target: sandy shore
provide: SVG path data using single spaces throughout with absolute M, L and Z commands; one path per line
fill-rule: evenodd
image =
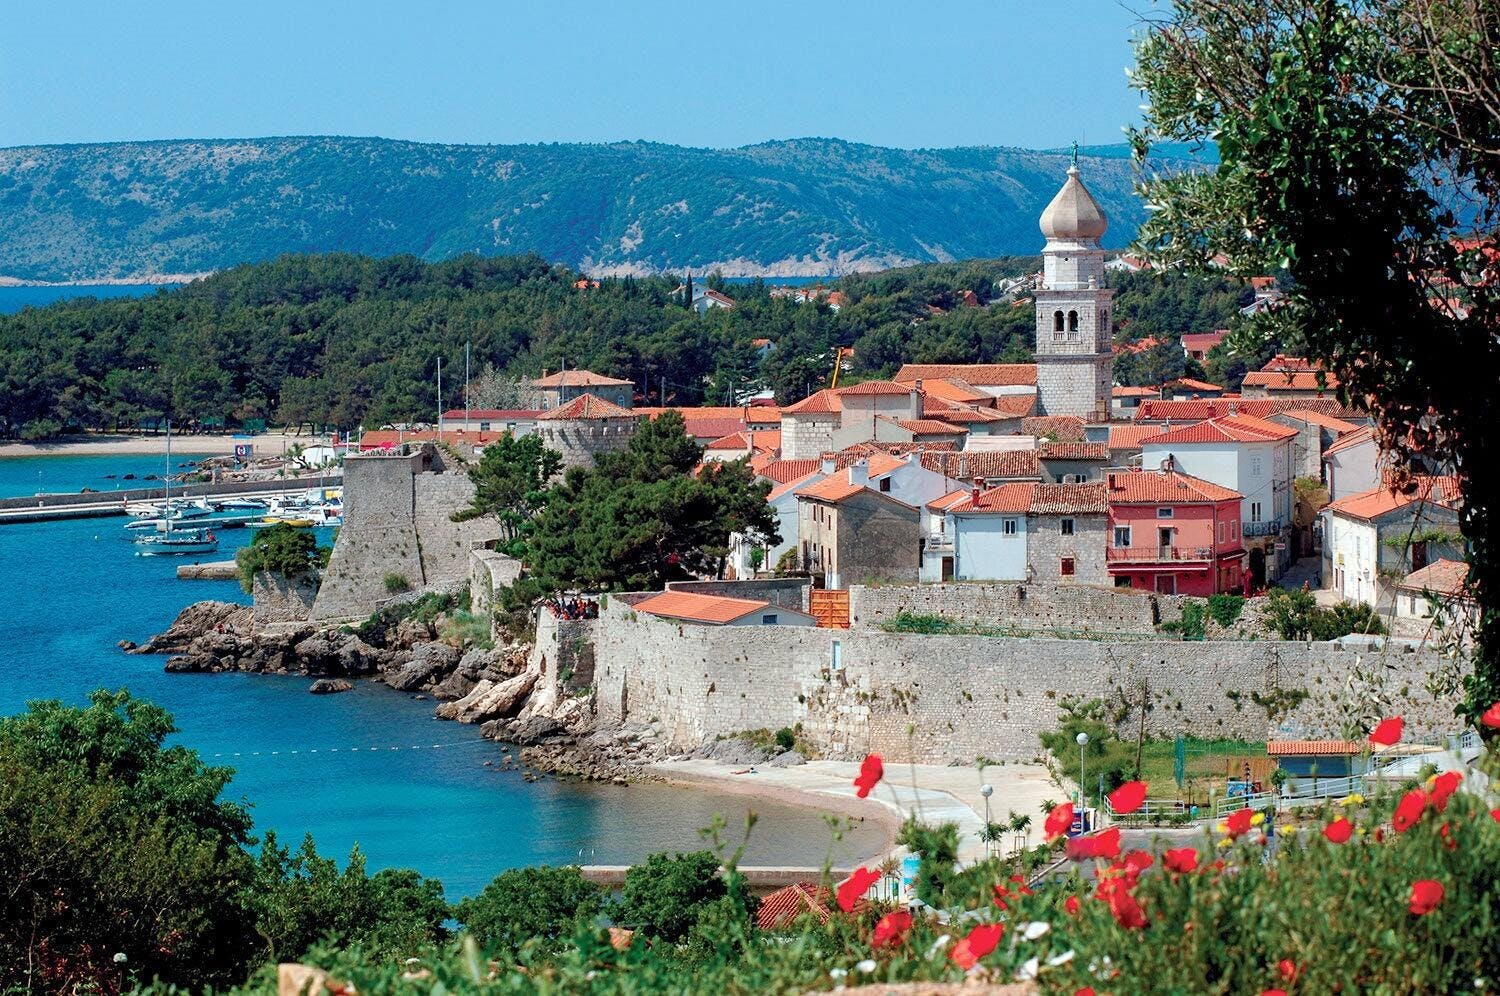
M 975 768 L 894 764 L 887 766 L 885 778 L 868 799 L 857 799 L 852 782 L 859 766 L 852 762 L 818 761 L 786 768 L 732 766 L 706 760 L 666 761 L 651 766 L 651 773 L 672 785 L 710 787 L 716 791 L 755 796 L 779 803 L 809 807 L 875 822 L 885 834 L 884 848 L 876 859 L 895 850 L 895 835 L 908 817 L 914 815 L 925 824 L 956 823 L 961 833 L 960 860 L 982 860 L 985 848 L 978 835 L 984 824 L 982 784 L 992 785 L 991 820 L 1004 823 L 1010 811 L 1027 814 L 1039 828 L 1041 801 L 1066 797 L 1042 765 L 1010 764 L 986 768 L 983 779 Z M 1041 839 L 1039 829 L 1031 834 L 1033 844 Z
M 166 440 L 164 435 L 101 435 L 66 436 L 45 443 L 0 443 L 0 458 L 8 457 L 110 455 L 166 455 Z M 254 447 L 256 456 L 277 456 L 294 444 L 311 445 L 319 442 L 319 437 L 290 435 L 281 433 L 265 433 L 245 439 L 237 439 L 228 435 L 173 435 L 171 443 L 173 455 L 233 455 L 236 444 L 249 441 Z

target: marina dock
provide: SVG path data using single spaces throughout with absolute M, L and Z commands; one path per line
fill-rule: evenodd
M 126 505 L 141 502 L 160 501 L 166 498 L 165 486 L 104 492 L 49 494 L 0 499 L 0 524 L 47 521 L 126 515 Z M 252 481 L 173 485 L 172 498 L 205 498 L 211 502 L 236 498 L 266 498 L 297 495 L 316 488 L 341 487 L 342 474 L 267 481 Z M 243 525 L 259 516 L 248 515 L 215 519 L 213 524 L 220 528 Z
M 185 564 L 179 565 L 176 570 L 176 578 L 186 580 L 232 580 L 238 577 L 236 561 L 232 560 Z

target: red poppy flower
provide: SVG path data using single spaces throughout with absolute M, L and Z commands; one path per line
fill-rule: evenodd
M 1138 811 L 1146 800 L 1147 790 L 1147 784 L 1142 781 L 1132 781 L 1124 784 L 1107 795 L 1113 811 L 1119 814 L 1129 814 Z
M 1323 834 L 1328 841 L 1334 844 L 1344 844 L 1352 837 L 1353 825 L 1347 818 L 1340 817 L 1324 828 Z
M 1428 797 L 1426 792 L 1418 787 L 1407 792 L 1399 802 L 1393 815 L 1392 822 L 1394 829 L 1398 832 L 1403 832 L 1419 821 L 1428 803 Z
M 901 944 L 912 925 L 913 919 L 910 913 L 904 910 L 898 910 L 886 914 L 877 922 L 872 939 L 872 947 L 876 949 L 888 946 L 895 946 Z
M 1493 704 L 1481 715 L 1480 720 L 1482 724 L 1491 727 L 1500 727 L 1500 700 Z
M 1279 961 L 1277 967 L 1279 973 L 1282 979 L 1287 982 L 1294 981 L 1298 973 L 1297 965 L 1290 959 L 1283 958 Z
M 1113 827 L 1107 830 L 1084 837 L 1071 839 L 1067 843 L 1066 853 L 1068 858 L 1075 861 L 1095 858 L 1112 859 L 1118 856 L 1120 852 L 1119 840 L 1120 832 L 1118 828 Z
M 1230 813 L 1226 819 L 1227 832 L 1229 837 L 1236 839 L 1251 830 L 1254 813 L 1248 808 L 1243 808 Z
M 973 928 L 967 936 L 954 945 L 950 952 L 950 959 L 966 971 L 973 968 L 981 959 L 996 947 L 1003 931 L 1003 925 L 998 924 L 988 925 L 981 924 Z
M 1369 742 L 1381 746 L 1391 746 L 1401 740 L 1404 724 L 1403 718 L 1398 716 L 1383 719 L 1369 735 Z
M 1017 886 L 1015 891 L 1017 895 L 1032 895 L 1033 891 L 1027 885 L 1025 876 L 1018 874 L 1014 874 L 1009 877 L 1009 881 Z
M 1129 930 L 1138 930 L 1144 928 L 1147 922 L 1143 909 L 1133 896 L 1124 888 L 1117 888 L 1111 891 L 1108 900 L 1109 908 L 1117 923 L 1122 927 Z
M 879 872 L 862 867 L 853 872 L 847 880 L 840 884 L 837 890 L 837 900 L 841 909 L 846 912 L 851 912 L 857 902 L 871 886 L 881 878 Z
M 1081 903 L 1079 897 L 1075 895 L 1069 895 L 1063 903 L 1065 911 L 1071 916 L 1077 916 L 1081 907 Z
M 1163 856 L 1163 864 L 1170 871 L 1181 874 L 1187 874 L 1195 871 L 1200 857 L 1196 849 L 1190 847 L 1165 850 Z
M 1126 867 L 1130 869 L 1137 875 L 1153 864 L 1154 858 L 1149 852 L 1137 849 L 1131 851 L 1124 855 L 1123 862 Z
M 1044 825 L 1045 833 L 1049 841 L 1066 834 L 1072 826 L 1074 817 L 1074 808 L 1072 802 L 1065 802 L 1054 806 L 1046 818 Z
M 881 757 L 876 754 L 870 754 L 862 761 L 860 772 L 854 781 L 858 798 L 866 798 L 877 784 L 883 777 L 883 765 Z
M 1433 880 L 1418 880 L 1412 884 L 1409 908 L 1410 912 L 1415 915 L 1424 915 L 1435 909 L 1441 902 L 1444 897 L 1444 888 L 1440 882 Z
M 1440 775 L 1435 779 L 1430 792 L 1430 799 L 1433 806 L 1440 812 L 1445 810 L 1449 798 L 1462 782 L 1463 776 L 1461 772 L 1455 771 L 1449 771 Z
M 1092 987 L 1086 986 L 1075 990 L 1073 996 L 1096 996 L 1095 991 Z
M 1490 814 L 1493 820 L 1500 824 L 1500 808 L 1496 808 L 1498 809 L 1491 810 Z
M 1261 991 L 1260 996 L 1288 996 L 1286 990 L 1274 988 Z

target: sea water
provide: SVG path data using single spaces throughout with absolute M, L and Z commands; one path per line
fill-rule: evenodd
M 20 711 L 28 700 L 53 698 L 80 705 L 92 689 L 124 689 L 168 708 L 181 730 L 176 740 L 236 772 L 225 793 L 250 805 L 258 832 L 273 828 L 285 844 L 312 833 L 321 852 L 343 858 L 357 842 L 373 867 L 409 867 L 444 881 L 449 897 L 473 894 L 504 869 L 538 863 L 627 864 L 653 851 L 701 848 L 699 830 L 720 813 L 735 832 L 751 808 L 760 815 L 745 863 L 821 865 L 830 834 L 820 814 L 735 796 L 656 786 L 616 787 L 543 780 L 527 784 L 519 772 L 498 770 L 502 747 L 480 738 L 477 728 L 434 719 L 434 704 L 364 681 L 348 694 L 309 695 L 307 678 L 242 674 L 176 675 L 163 673 L 164 657 L 126 654 L 115 647 L 121 638 L 141 642 L 166 628 L 181 609 L 196 600 L 248 601 L 234 581 L 186 581 L 175 578 L 175 567 L 189 558 L 135 556 L 120 517 L 0 526 L 0 716 Z M 0 459 L 0 495 L 125 486 L 122 473 L 161 473 L 162 457 L 47 457 Z M 881 844 L 875 827 L 862 827 L 847 835 L 834 852 L 840 862 L 863 860 Z M 254 535 L 250 529 L 220 530 L 220 550 L 208 559 L 227 559 Z
M 161 289 L 171 289 L 179 284 L 131 284 L 105 285 L 40 285 L 0 286 L 0 314 L 16 313 L 26 307 L 43 307 L 61 300 L 89 297 L 104 299 L 147 296 Z

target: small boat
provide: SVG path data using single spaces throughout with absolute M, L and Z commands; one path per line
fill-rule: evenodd
M 228 498 L 220 501 L 218 505 L 221 510 L 259 511 L 267 508 L 267 503 L 263 500 L 252 498 Z
M 199 528 L 170 530 L 157 534 L 140 535 L 136 540 L 138 556 L 173 555 L 189 555 L 211 553 L 217 550 L 218 539 L 212 530 Z

